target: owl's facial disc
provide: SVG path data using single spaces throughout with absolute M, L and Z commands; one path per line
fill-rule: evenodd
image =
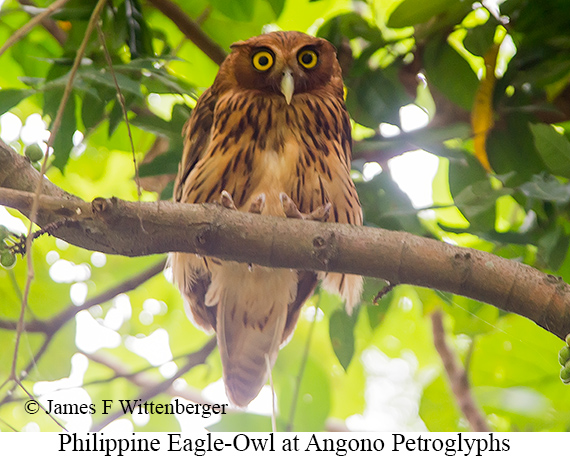
M 285 98 L 288 105 L 290 104 L 292 97 L 294 92 L 295 86 L 294 80 L 292 72 L 290 68 L 285 68 L 281 81 L 281 86 L 280 84 L 281 91 Z

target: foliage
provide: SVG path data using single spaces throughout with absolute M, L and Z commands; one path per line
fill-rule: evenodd
M 414 233 L 488 251 L 529 264 L 570 281 L 570 57 L 570 37 L 564 1 L 505 0 L 496 11 L 471 2 L 410 0 L 351 2 L 344 0 L 242 0 L 238 2 L 201 0 L 177 3 L 213 42 L 227 51 L 231 43 L 260 33 L 267 26 L 313 32 L 337 46 L 347 89 L 346 102 L 354 122 L 355 150 L 353 166 L 367 224 Z M 454 398 L 440 358 L 433 345 L 429 314 L 435 309 L 443 309 L 449 342 L 466 365 L 475 397 L 493 430 L 557 431 L 570 429 L 570 390 L 560 382 L 556 355 L 562 342 L 531 322 L 476 301 L 423 289 L 399 286 L 374 305 L 372 301 L 384 283 L 369 279 L 360 309 L 348 317 L 338 298 L 319 292 L 304 309 L 294 338 L 281 352 L 272 376 L 278 400 L 278 429 L 325 430 L 337 419 L 356 429 L 428 429 L 434 431 L 466 430 L 468 426 Z M 116 77 L 126 107 L 145 200 L 169 198 L 181 151 L 181 130 L 199 94 L 212 83 L 218 67 L 156 7 L 161 1 L 112 0 L 101 15 L 104 48 L 95 32 L 90 38 L 54 146 L 47 175 L 55 184 L 85 199 L 111 195 L 134 200 L 137 196 L 129 137 L 115 85 Z M 144 271 L 161 259 L 106 258 L 46 237 L 35 240 L 32 255 L 35 270 L 17 360 L 23 387 L 41 397 L 96 404 L 97 413 L 78 422 L 71 415 L 58 418 L 83 431 L 108 419 L 101 412 L 101 399 L 137 399 L 149 387 L 170 378 L 184 365 L 185 356 L 200 350 L 210 339 L 185 320 L 180 296 L 162 273 L 132 289 L 72 315 L 54 332 L 34 332 L 34 324 L 48 321 Z M 62 44 L 46 29 L 38 26 L 0 57 L 0 115 L 9 111 L 23 122 L 38 112 L 49 126 L 55 117 L 77 51 L 96 1 L 72 0 L 53 15 L 53 25 L 66 36 Z M 0 380 L 9 378 L 15 346 L 14 324 L 18 318 L 27 271 L 24 261 L 13 262 L 7 249 L 14 241 L 4 229 L 0 234 L 1 263 L 13 269 L 0 269 Z M 393 178 L 390 160 L 418 147 L 438 156 L 440 166 L 433 180 L 433 207 L 421 212 Z M 226 415 L 216 424 L 155 415 L 143 419 L 127 414 L 128 428 L 147 431 L 206 426 L 214 430 L 269 430 L 268 405 L 264 403 L 262 416 L 255 409 Z M 23 429 L 59 430 L 59 426 L 46 414 L 31 416 L 23 412 L 24 392 L 8 382 L 0 386 L 0 430 Z M 174 385 L 181 397 L 223 402 L 215 388 L 221 373 L 219 357 L 216 352 L 187 372 Z M 0 8 L 0 42 L 4 42 L 38 10 L 10 0 Z M 34 161 L 42 160 L 46 140 L 2 130 L 2 138 L 13 136 L 12 145 Z M 423 110 L 430 123 L 419 130 L 405 131 L 401 108 L 412 103 Z M 371 179 L 365 173 L 366 163 L 378 162 L 384 170 Z M 399 136 L 384 136 L 386 123 L 399 127 Z M 170 389 L 154 400 L 167 403 L 177 392 Z M 124 376 L 141 370 L 145 378 Z M 18 214 L 0 220 L 8 225 Z M 86 340 L 83 335 L 96 335 L 98 341 Z M 52 2 L 37 0 L 40 9 Z M 106 63 L 105 47 L 114 66 Z

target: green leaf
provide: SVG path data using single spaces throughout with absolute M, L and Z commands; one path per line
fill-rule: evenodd
M 141 115 L 131 118 L 131 124 L 151 133 L 168 137 L 174 137 L 174 135 L 180 136 L 182 130 L 172 122 L 166 121 L 154 115 Z
M 387 26 L 391 28 L 400 28 L 417 25 L 423 23 L 444 12 L 456 4 L 456 0 L 434 0 L 430 1 L 420 0 L 403 0 L 391 14 L 387 22 Z
M 86 129 L 90 129 L 94 127 L 103 120 L 105 113 L 105 102 L 98 97 L 92 95 L 92 94 L 88 92 L 83 95 L 82 102 L 82 112 L 81 114 L 83 123 Z
M 50 58 L 53 57 L 54 50 L 57 54 L 58 50 L 50 49 L 51 45 L 48 40 L 36 40 L 29 36 L 14 44 L 11 48 L 11 54 L 13 58 L 20 66 L 23 74 L 28 77 L 44 77 L 51 65 Z M 33 12 L 32 16 L 38 14 Z
M 381 173 L 368 182 L 356 182 L 357 191 L 361 198 L 361 204 L 364 209 L 365 219 L 366 223 L 391 230 L 402 230 L 417 234 L 422 234 L 426 232 L 419 222 L 417 216 L 417 211 L 413 206 L 409 197 L 392 178 L 390 174 L 386 173 Z
M 69 156 L 73 147 L 73 135 L 76 130 L 76 118 L 75 109 L 76 111 L 75 95 L 72 93 L 69 97 L 63 113 L 62 121 L 53 143 L 54 157 L 52 164 L 63 172 L 69 158 Z
M 253 18 L 255 0 L 242 0 L 238 1 L 216 0 L 209 0 L 210 4 L 219 11 L 235 21 L 250 22 Z
M 419 414 L 430 432 L 448 432 L 469 431 L 466 422 L 461 420 L 462 416 L 450 387 L 448 380 L 442 369 L 440 369 L 441 373 L 431 382 L 424 388 L 421 398 Z
M 353 357 L 355 348 L 354 329 L 356 323 L 357 317 L 356 315 L 349 316 L 344 309 L 338 309 L 331 315 L 329 323 L 329 334 L 331 343 L 334 351 L 340 363 L 346 371 Z
M 317 36 L 324 38 L 333 43 L 337 48 L 342 44 L 344 39 L 349 39 L 362 38 L 371 43 L 377 48 L 381 46 L 385 43 L 381 31 L 376 27 L 372 25 L 358 13 L 352 12 L 348 12 L 334 17 L 325 22 L 318 30 Z
M 102 71 L 98 69 L 88 69 L 90 70 L 85 70 L 80 73 L 81 78 L 92 84 L 97 83 L 106 86 L 116 92 L 116 85 L 109 71 Z M 142 100 L 143 96 L 140 88 L 140 84 L 136 81 L 120 73 L 115 73 L 118 84 L 124 96 L 128 94 L 132 95 Z
M 373 129 L 377 129 L 380 123 L 385 122 L 400 125 L 399 111 L 400 107 L 412 102 L 412 98 L 408 96 L 399 82 L 393 68 L 389 69 L 379 69 L 372 71 L 367 71 L 360 76 L 350 79 L 347 83 L 348 87 L 346 103 L 349 111 L 356 122 Z
M 484 56 L 487 52 L 493 43 L 496 29 L 495 21 L 490 20 L 482 25 L 474 28 L 468 29 L 466 37 L 464 39 L 463 43 L 466 49 L 473 54 L 479 56 Z
M 433 85 L 450 100 L 466 110 L 470 111 L 474 100 L 475 94 L 479 85 L 479 81 L 468 62 L 453 48 L 447 42 L 445 36 L 442 36 L 438 39 L 435 37 L 428 41 L 423 56 L 423 61 L 428 79 L 428 83 Z M 423 2 L 422 3 L 428 4 L 431 2 Z
M 184 125 L 190 115 L 190 111 L 183 105 L 177 104 L 173 106 L 171 121 L 166 121 L 154 115 L 143 115 L 135 116 L 131 121 L 132 124 L 142 129 L 158 135 L 162 135 L 170 138 L 174 140 L 181 138 L 181 133 Z
M 544 162 L 552 173 L 559 176 L 570 178 L 570 142 L 566 136 L 557 132 L 552 126 L 545 124 L 530 124 L 530 128 L 536 149 Z
M 113 103 L 111 110 L 109 114 L 108 137 L 111 138 L 121 122 L 124 121 L 124 115 L 120 101 L 116 99 Z M 125 104 L 127 100 L 125 96 Z
M 139 0 L 125 0 L 124 4 L 127 27 L 127 43 L 131 54 L 131 58 L 134 59 L 141 57 L 145 57 L 154 55 L 152 44 L 152 35 L 150 29 L 144 19 L 141 6 Z
M 456 334 L 464 334 L 473 337 L 491 332 L 495 330 L 494 324 L 499 317 L 499 309 L 481 302 L 457 295 L 454 295 L 438 291 L 433 292 L 447 305 L 445 308 L 446 314 L 452 317 L 453 321 L 453 332 Z
M 570 237 L 564 228 L 561 224 L 557 224 L 555 227 L 548 231 L 545 235 L 541 237 L 538 243 L 538 254 L 540 257 L 548 266 L 553 271 L 558 270 L 564 262 L 570 245 Z
M 509 429 L 536 431 L 547 429 L 567 430 L 570 408 L 568 387 L 562 384 L 559 379 L 559 367 L 556 356 L 561 344 L 560 339 L 538 326 L 533 321 L 511 314 L 504 316 L 494 324 L 496 330 L 478 338 L 475 351 L 472 357 L 469 370 L 475 395 L 480 405 L 486 412 L 500 415 L 508 421 Z M 526 390 L 517 395 L 512 395 L 520 388 Z
M 353 153 L 355 158 L 370 151 L 397 150 L 405 150 L 411 144 L 439 156 L 446 157 L 457 157 L 458 153 L 448 148 L 442 144 L 444 141 L 452 139 L 467 139 L 471 134 L 471 128 L 468 124 L 459 122 L 448 126 L 423 128 L 409 132 L 404 132 L 394 137 L 378 139 L 377 137 L 362 140 L 354 143 L 353 148 Z
M 301 432 L 320 430 L 324 429 L 325 421 L 328 416 L 331 406 L 331 379 L 329 374 L 314 357 L 309 356 L 306 364 L 296 400 L 296 412 L 293 423 L 293 430 Z M 284 412 L 283 420 L 288 421 L 292 403 L 298 380 L 295 372 L 290 372 L 291 366 L 281 366 L 280 362 L 287 357 L 279 356 L 276 366 L 274 381 L 278 399 L 279 410 Z M 296 354 L 295 358 L 298 362 L 300 354 Z M 283 370 L 288 371 L 284 377 Z
M 171 200 L 173 196 L 174 181 L 172 180 L 167 184 L 163 190 L 160 195 L 160 200 Z
M 524 195 L 530 198 L 545 201 L 551 201 L 560 204 L 567 204 L 570 200 L 570 184 L 563 184 L 553 176 L 545 173 L 533 176 L 531 181 L 523 184 L 518 187 Z
M 533 135 L 530 130 L 527 116 L 516 113 L 505 116 L 505 125 L 492 130 L 487 140 L 487 151 L 490 163 L 497 174 L 507 174 L 517 172 L 505 182 L 511 186 L 517 186 L 531 180 L 533 176 L 542 173 L 546 167 L 533 142 Z
M 146 76 L 143 76 L 143 83 L 147 88 L 149 92 L 161 94 L 162 93 L 190 94 L 195 90 L 183 81 L 172 76 L 162 69 L 157 70 L 152 70 L 150 75 Z
M 271 430 L 271 419 L 270 417 L 247 413 L 237 413 L 235 414 L 228 414 L 221 416 L 221 420 L 217 423 L 208 427 L 208 430 L 212 432 L 266 432 Z
M 267 1 L 271 7 L 275 15 L 275 18 L 279 18 L 284 8 L 285 4 L 285 0 L 267 0 Z
M 31 379 L 41 379 L 46 381 L 57 380 L 69 375 L 71 370 L 71 358 L 78 351 L 74 343 L 76 332 L 76 324 L 75 319 L 72 319 L 54 335 L 46 352 L 40 360 L 31 371 Z
M 70 0 L 64 7 L 57 10 L 50 16 L 54 19 L 64 21 L 72 21 L 76 20 L 85 21 L 89 20 L 96 4 L 96 0 Z
M 139 168 L 139 176 L 142 177 L 152 176 L 166 174 L 175 174 L 178 170 L 178 165 L 181 159 L 182 149 L 182 142 L 175 147 L 170 149 L 163 154 L 157 156 L 150 162 L 141 164 Z
M 364 282 L 364 287 L 362 299 L 362 304 L 366 303 L 368 305 L 362 305 L 367 314 L 369 325 L 371 329 L 376 329 L 383 321 L 392 301 L 393 294 L 390 292 L 386 293 L 375 305 L 373 302 L 379 292 L 383 290 L 388 284 L 384 281 L 369 278 Z
M 4 89 L 0 91 L 0 113 L 1 115 L 20 103 L 24 99 L 35 93 L 35 90 L 29 89 Z
M 470 230 L 487 231 L 493 231 L 495 225 L 496 199 L 504 195 L 510 195 L 513 191 L 507 188 L 493 189 L 489 180 L 485 180 L 476 182 L 464 188 L 458 195 L 454 196 L 454 202 L 471 225 Z
M 486 413 L 491 414 L 503 414 L 515 421 L 519 421 L 534 424 L 536 430 L 541 430 L 541 424 L 545 424 L 551 421 L 552 413 L 552 406 L 550 400 L 534 389 L 522 386 L 506 388 L 500 388 L 488 386 L 481 386 L 475 390 L 476 397 Z M 522 428 L 528 430 L 528 428 Z

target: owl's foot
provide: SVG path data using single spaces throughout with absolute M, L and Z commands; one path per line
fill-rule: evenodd
M 285 213 L 286 217 L 291 218 L 308 220 L 321 221 L 321 222 L 327 219 L 331 208 L 331 204 L 327 203 L 324 205 L 320 206 L 310 213 L 306 214 L 300 212 L 297 206 L 290 197 L 286 193 L 280 193 L 280 198 L 283 209 Z
M 266 197 L 264 193 L 262 193 L 253 199 L 251 203 L 248 211 L 251 213 L 260 214 L 263 210 L 265 205 Z
M 251 213 L 260 214 L 264 208 L 266 198 L 263 192 L 253 199 L 251 203 L 248 211 Z M 237 210 L 237 207 L 236 207 L 232 197 L 226 190 L 221 191 L 220 201 L 221 205 L 228 209 Z
M 220 198 L 220 202 L 222 206 L 228 209 L 233 210 L 237 210 L 232 197 L 226 190 L 222 190 Z

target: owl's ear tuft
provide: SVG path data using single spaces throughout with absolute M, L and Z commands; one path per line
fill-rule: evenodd
M 233 49 L 242 47 L 247 45 L 248 44 L 244 41 L 239 41 L 230 45 L 230 49 L 234 50 Z

